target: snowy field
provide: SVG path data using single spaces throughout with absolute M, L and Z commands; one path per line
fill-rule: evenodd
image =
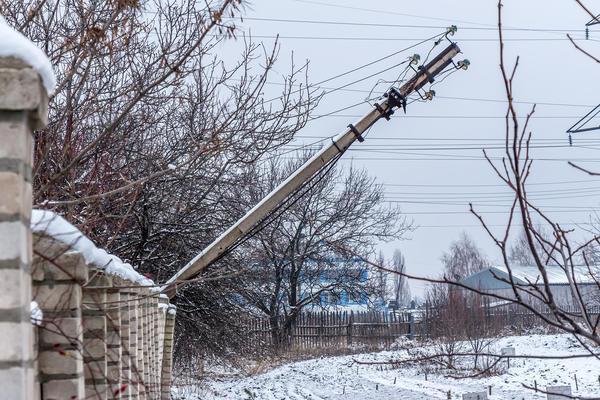
M 396 369 L 383 369 L 377 366 L 357 366 L 352 360 L 379 361 L 406 357 L 405 350 L 399 350 L 305 361 L 283 365 L 263 374 L 245 378 L 215 379 L 203 382 L 199 385 L 180 388 L 174 392 L 174 398 L 180 400 L 241 399 L 281 400 L 290 399 L 344 399 L 348 400 L 369 399 L 447 399 L 449 390 L 453 399 L 462 399 L 462 393 L 485 390 L 491 385 L 492 393 L 489 399 L 546 399 L 546 395 L 524 388 L 523 385 L 533 386 L 535 380 L 540 389 L 545 389 L 546 385 L 572 385 L 574 394 L 587 398 L 600 398 L 600 361 L 590 358 L 555 360 L 525 359 L 514 359 L 510 361 L 510 368 L 498 375 L 489 377 L 457 379 L 439 374 L 430 373 L 426 382 L 422 367 L 400 367 Z M 531 335 L 522 337 L 512 336 L 502 338 L 494 343 L 491 350 L 498 354 L 501 347 L 514 346 L 518 355 L 564 355 L 583 354 L 584 350 L 572 337 L 564 335 Z M 577 378 L 579 390 L 575 390 L 575 374 Z

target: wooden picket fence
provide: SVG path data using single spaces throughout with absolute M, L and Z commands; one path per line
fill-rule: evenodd
M 508 327 L 515 335 L 535 327 L 548 326 L 532 312 L 515 305 L 495 306 L 483 304 L 480 312 L 473 315 L 460 315 L 451 312 L 452 320 L 440 318 L 440 310 L 431 309 L 427 306 L 415 313 L 373 311 L 344 312 L 336 311 L 304 312 L 299 315 L 296 322 L 283 336 L 276 347 L 268 319 L 263 317 L 249 319 L 241 324 L 247 341 L 247 353 L 254 353 L 261 351 L 271 351 L 278 347 L 277 352 L 319 353 L 324 354 L 341 350 L 362 349 L 387 349 L 400 338 L 418 339 L 435 338 L 448 335 L 447 326 L 439 326 L 448 323 L 459 331 L 467 324 L 467 318 L 476 318 L 475 324 L 484 327 L 482 334 L 494 335 Z M 600 313 L 600 307 L 595 306 L 587 310 L 596 319 Z M 539 309 L 535 310 L 545 315 L 549 315 L 549 310 Z M 570 311 L 575 318 L 579 311 L 574 308 Z M 460 339 L 462 332 L 455 332 Z M 278 324 L 282 325 L 284 319 L 280 319 Z
M 413 316 L 407 313 L 389 313 L 376 311 L 342 312 L 305 312 L 300 314 L 296 322 L 287 333 L 283 339 L 283 347 L 289 350 L 304 351 L 327 348 L 327 349 L 346 348 L 354 346 L 364 348 L 387 348 L 400 337 L 414 337 L 423 334 L 420 323 L 416 322 Z M 255 318 L 249 320 L 246 325 L 249 349 L 276 347 L 274 341 L 268 318 Z
M 485 315 L 487 321 L 499 327 L 509 327 L 517 331 L 525 331 L 530 328 L 547 325 L 540 317 L 533 312 L 516 305 L 510 305 L 498 306 L 494 307 L 487 305 L 485 306 L 486 310 Z M 574 319 L 577 320 L 581 319 L 581 311 L 578 307 L 572 306 L 568 307 L 564 306 L 560 308 Z M 535 307 L 535 312 L 542 315 L 550 320 L 554 320 L 553 314 L 548 307 L 542 306 Z M 594 320 L 598 318 L 600 314 L 600 306 L 595 305 L 586 307 L 586 312 Z

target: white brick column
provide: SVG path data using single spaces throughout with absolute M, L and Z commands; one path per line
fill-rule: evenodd
M 152 398 L 157 400 L 160 396 L 160 367 L 158 364 L 158 345 L 159 341 L 158 320 L 158 311 L 159 295 L 155 294 L 150 299 L 150 311 L 151 319 L 150 323 L 151 337 L 150 350 L 151 348 L 151 355 L 150 359 L 151 369 Z
M 121 312 L 120 314 L 121 303 L 120 292 L 118 288 L 113 288 L 107 290 L 107 303 L 105 308 L 107 319 L 107 377 L 110 390 L 109 398 L 120 399 L 122 394 L 121 379 L 121 362 L 122 358 L 121 349 Z M 115 286 L 114 280 L 118 278 L 113 278 L 112 286 Z
M 135 289 L 131 289 L 128 291 L 129 301 L 129 319 L 130 341 L 129 345 L 130 363 L 129 365 L 130 369 L 130 398 L 136 400 L 138 399 L 140 375 L 138 364 L 139 357 L 138 341 L 139 307 L 138 295 Z
M 81 286 L 88 281 L 88 269 L 83 256 L 79 253 L 71 251 L 69 246 L 48 237 L 36 235 L 34 239 L 36 254 L 34 258 L 32 272 L 34 300 L 38 303 L 44 314 L 43 326 L 39 331 L 39 378 L 42 385 L 42 400 L 54 400 L 60 398 L 66 398 L 75 400 L 84 399 L 85 391 L 83 356 L 82 293 Z
M 147 289 L 140 288 L 136 289 L 137 295 L 137 312 L 138 310 L 137 319 L 138 324 L 137 335 L 137 366 L 138 396 L 139 400 L 145 400 L 148 398 L 146 389 L 147 377 L 146 348 L 145 344 L 147 339 L 146 326 L 146 307 Z
M 84 288 L 83 293 L 84 305 L 83 303 L 84 351 L 84 358 L 85 366 L 84 370 L 85 380 L 85 389 L 86 399 L 105 400 L 112 398 L 107 382 L 107 318 L 106 314 L 107 292 L 107 288 L 112 285 L 110 278 L 104 275 L 101 271 L 90 269 L 90 281 Z
M 130 326 L 132 319 L 132 314 L 130 311 L 130 294 L 129 289 L 122 288 L 120 291 L 120 297 L 121 301 L 120 305 L 121 315 L 121 327 L 120 331 L 121 345 L 121 370 L 122 392 L 121 397 L 124 399 L 130 399 L 132 394 L 131 381 L 131 345 L 130 341 L 132 336 L 131 333 Z M 131 283 L 127 281 L 119 280 L 119 286 L 125 287 L 131 285 Z
M 11 345 L 0 346 L 0 378 L 1 396 L 8 399 L 21 400 L 34 398 L 35 377 L 33 367 L 33 327 L 30 321 L 30 304 L 32 299 L 30 270 L 32 256 L 30 223 L 32 203 L 31 175 L 33 152 L 32 130 L 43 128 L 47 122 L 47 110 L 48 98 L 38 73 L 21 61 L 12 57 L 0 57 L 0 336 L 4 342 Z
M 168 310 L 166 316 L 164 334 L 163 356 L 162 360 L 161 383 L 161 400 L 171 400 L 172 370 L 172 358 L 176 311 L 175 306 L 171 305 Z

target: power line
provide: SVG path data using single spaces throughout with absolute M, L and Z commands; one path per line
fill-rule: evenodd
M 477 225 L 451 224 L 446 225 L 416 225 L 416 228 L 420 229 L 421 228 L 433 228 L 437 229 L 448 228 L 484 228 L 481 224 Z M 591 222 L 563 222 L 559 225 L 566 226 L 572 226 L 591 225 Z M 505 228 L 508 224 L 486 224 L 487 227 L 500 227 Z M 518 227 L 519 224 L 512 223 L 514 227 Z
M 486 116 L 464 115 L 393 115 L 392 118 L 413 119 L 505 119 L 505 116 Z M 317 115 L 314 117 L 332 117 L 355 118 L 359 118 L 363 115 L 351 114 L 333 114 L 329 113 L 327 114 Z M 579 117 L 567 116 L 537 116 L 535 115 L 530 117 L 532 119 L 570 119 L 577 118 Z M 526 116 L 519 117 L 517 118 L 523 119 L 527 118 Z
M 335 36 L 305 36 L 265 35 L 251 35 L 252 38 L 257 39 L 275 39 L 298 40 L 320 40 L 343 41 L 350 41 L 354 42 L 361 41 L 391 41 L 395 42 L 404 41 L 417 41 L 423 39 L 417 38 L 380 37 L 357 37 Z M 540 42 L 569 41 L 569 38 L 504 38 L 503 42 Z M 461 38 L 459 42 L 467 42 L 498 43 L 498 38 Z M 600 42 L 600 40 L 592 39 L 585 39 L 585 37 L 575 37 L 574 40 L 585 40 L 589 41 Z M 215 37 L 219 37 L 216 34 Z
M 356 22 L 342 21 L 320 20 L 292 19 L 274 18 L 242 17 L 236 19 L 257 21 L 272 22 L 308 24 L 330 25 L 353 26 L 378 27 L 405 28 L 428 29 L 445 29 L 445 26 L 437 25 L 403 24 L 372 23 Z M 585 33 L 585 30 L 580 28 L 572 29 L 540 28 L 503 28 L 507 31 L 543 32 L 559 32 L 563 33 L 578 32 Z M 459 30 L 478 30 L 497 31 L 497 27 L 460 27 Z
M 413 162 L 418 161 L 472 161 L 477 160 L 486 161 L 485 157 L 460 155 L 450 155 L 446 157 L 432 157 L 428 154 L 423 154 L 427 157 L 418 157 L 420 158 L 413 157 L 409 158 L 391 157 L 384 158 L 382 157 L 353 157 L 342 159 L 342 161 L 381 161 L 385 162 L 390 161 L 409 161 Z M 596 158 L 542 158 L 530 157 L 529 159 L 533 161 L 550 162 L 564 162 L 573 161 L 595 163 L 600 162 L 600 160 Z M 495 161 L 501 161 L 503 157 L 490 157 L 490 160 Z M 294 160 L 301 159 L 297 157 L 283 157 L 283 159 Z M 421 154 L 408 154 L 413 155 L 421 156 Z M 350 148 L 349 151 L 353 151 Z
M 468 192 L 462 191 L 459 193 L 450 193 L 446 191 L 442 192 L 405 192 L 407 191 L 398 192 L 386 191 L 386 195 L 416 195 L 420 196 L 423 195 L 427 196 L 431 195 L 435 196 L 439 195 L 443 196 L 447 195 L 470 196 L 472 195 L 477 196 L 483 195 L 488 196 L 500 195 L 505 196 L 509 195 L 514 198 L 514 193 L 508 189 L 508 186 L 506 191 L 494 192 L 487 190 L 484 192 Z M 527 190 L 528 195 L 563 193 L 585 193 L 591 191 L 596 192 L 600 191 L 600 186 L 594 186 L 590 187 L 585 187 L 569 188 L 546 190 Z
M 506 187 L 506 184 L 402 184 L 380 183 L 380 184 L 385 186 L 406 187 L 471 187 Z M 558 185 L 568 184 L 591 183 L 598 183 L 598 180 L 578 180 L 574 181 L 559 181 L 549 182 L 527 183 L 527 186 Z
M 506 208 L 512 206 L 512 201 L 501 200 L 496 203 L 484 203 L 464 201 L 431 201 L 424 200 L 420 201 L 406 201 L 401 203 L 406 203 L 410 206 L 417 205 L 441 205 L 455 207 L 461 207 L 463 208 L 467 206 L 471 203 L 477 208 L 484 207 Z M 599 209 L 597 204 L 586 206 L 574 206 L 576 207 L 568 206 L 569 209 L 576 209 L 584 211 Z M 567 206 L 561 205 L 550 205 L 546 204 L 542 205 L 539 206 L 544 209 L 565 209 Z M 504 203 L 500 202 L 504 201 Z
M 503 200 L 514 199 L 514 194 L 506 196 L 496 195 L 488 197 L 482 196 L 474 196 L 472 195 L 464 197 L 452 196 L 436 196 L 435 198 L 439 200 L 460 201 L 463 199 L 468 202 L 494 202 Z M 552 196 L 553 195 L 531 195 L 527 197 L 531 200 L 557 200 L 587 197 L 598 197 L 599 191 L 580 194 L 568 194 Z M 387 197 L 385 201 L 402 203 L 404 199 L 414 201 L 431 199 L 432 197 L 407 196 L 409 197 Z
M 436 144 L 425 147 L 411 147 L 397 144 L 393 145 L 364 145 L 360 147 L 352 149 L 353 152 L 375 153 L 384 154 L 394 154 L 399 152 L 416 151 L 450 151 L 454 150 L 458 151 L 501 150 L 505 150 L 506 146 L 501 146 L 479 145 L 475 144 L 470 147 L 449 146 L 441 144 Z M 567 143 L 563 144 L 554 144 L 530 145 L 528 149 L 552 149 L 578 147 L 579 146 L 571 146 Z M 594 150 L 600 150 L 600 147 L 588 147 L 585 149 Z
M 347 71 L 340 73 L 318 82 L 312 85 L 319 87 L 318 86 L 323 84 L 337 79 L 355 72 L 373 65 L 393 57 L 397 55 L 419 46 L 425 43 L 441 37 L 445 34 L 444 33 L 440 33 L 429 38 L 412 45 L 399 50 L 395 51 L 384 56 L 364 64 L 358 66 Z M 331 89 L 330 92 L 340 90 L 351 85 L 347 84 L 340 87 Z M 281 98 L 281 96 L 277 96 L 264 102 L 271 102 L 277 100 Z M 300 90 L 300 89 L 293 91 L 288 94 L 293 94 L 299 92 Z M 351 83 L 353 84 L 369 78 L 365 78 Z
M 533 105 L 533 104 L 549 106 L 579 107 L 590 107 L 590 105 L 584 104 L 555 103 L 551 102 L 545 102 L 523 101 L 513 101 L 514 104 L 528 104 Z M 435 98 L 442 99 L 461 100 L 468 101 L 491 102 L 503 103 L 506 104 L 508 100 L 504 99 L 496 99 L 478 98 L 456 97 L 444 96 L 440 96 L 436 95 Z
M 416 137 L 394 136 L 392 137 L 374 137 L 370 138 L 370 141 L 391 141 L 412 142 L 416 141 L 421 142 L 427 142 L 438 141 L 442 142 L 441 145 L 447 145 L 447 142 L 471 142 L 467 145 L 473 144 L 495 142 L 497 142 L 492 144 L 504 143 L 506 138 L 490 138 L 468 137 Z M 569 139 L 563 138 L 534 138 L 531 139 L 531 143 L 535 143 L 539 142 L 548 144 L 549 143 L 564 143 Z M 577 140 L 577 143 L 592 144 L 600 143 L 600 138 L 582 138 Z M 303 135 L 301 136 L 297 136 L 296 139 L 330 139 L 335 136 L 325 136 Z M 366 144 L 362 146 L 383 146 L 385 145 Z M 289 144 L 285 146 L 292 146 L 295 144 Z M 436 146 L 436 143 L 431 144 Z
M 469 211 L 420 211 L 416 212 L 402 212 L 403 215 L 458 215 L 473 214 Z M 584 211 L 578 210 L 552 210 L 548 211 L 549 214 L 568 213 L 581 213 Z M 509 214 L 509 210 L 505 210 L 503 211 L 478 211 L 477 213 L 482 215 L 497 214 Z M 594 211 L 593 209 L 589 211 Z
M 487 102 L 500 103 L 507 104 L 507 99 L 495 99 L 472 97 L 462 97 L 450 96 L 436 95 L 434 99 L 455 100 L 468 101 Z M 594 105 L 586 104 L 559 103 L 553 102 L 524 101 L 523 101 L 514 100 L 513 104 L 527 104 L 532 105 L 534 104 L 548 106 L 581 107 L 584 108 L 594 107 Z M 348 92 L 367 93 L 371 93 L 372 90 L 343 88 L 344 89 L 336 88 L 336 90 Z M 267 81 L 264 83 L 271 85 L 286 86 L 285 83 Z M 326 90 L 331 90 L 335 88 L 319 86 L 319 89 Z
M 431 20 L 443 21 L 451 23 L 457 22 L 460 23 L 464 23 L 481 26 L 491 26 L 490 24 L 486 24 L 474 22 L 444 18 L 440 18 L 428 16 L 424 16 L 412 14 L 402 13 L 397 12 L 389 10 L 382 10 L 365 8 L 359 7 L 355 7 L 346 5 L 334 4 L 311 0 L 295 0 L 295 1 L 303 3 L 319 5 L 329 7 L 354 10 L 363 11 L 381 14 L 392 15 L 397 15 L 416 18 Z
M 395 12 L 390 10 L 382 10 L 350 6 L 323 2 L 311 0 L 294 0 L 303 3 L 312 4 L 330 7 L 362 11 L 388 15 L 397 15 L 416 18 L 431 20 L 443 21 L 454 24 L 459 23 L 464 23 L 497 30 L 498 29 L 496 24 L 489 24 L 477 22 L 456 19 L 442 18 Z M 509 30 L 517 29 L 520 30 L 527 30 L 533 28 L 518 28 L 507 26 L 502 29 Z
M 469 197 L 463 199 L 457 198 L 445 199 L 438 196 L 431 198 L 395 199 L 386 199 L 386 201 L 394 200 L 395 203 L 404 203 L 412 205 L 432 205 L 455 206 L 465 206 L 471 203 L 478 206 L 493 207 L 507 207 L 511 205 L 514 198 L 501 198 L 491 199 L 493 198 L 485 199 L 477 199 Z M 544 198 L 535 199 L 536 203 L 539 202 L 549 200 L 560 200 L 562 199 Z M 589 207 L 585 207 L 583 209 L 590 208 Z M 590 206 L 595 207 L 597 206 Z

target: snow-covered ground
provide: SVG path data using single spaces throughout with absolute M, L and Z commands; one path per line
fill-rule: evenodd
M 263 374 L 244 378 L 223 378 L 204 381 L 200 384 L 176 389 L 173 397 L 179 400 L 244 399 L 278 400 L 291 399 L 343 399 L 347 400 L 370 399 L 447 399 L 449 390 L 453 399 L 461 399 L 463 393 L 492 389 L 491 399 L 546 399 L 546 395 L 527 389 L 522 385 L 533 386 L 535 380 L 539 388 L 545 390 L 546 385 L 572 385 L 573 394 L 588 398 L 600 398 L 600 361 L 592 358 L 584 358 L 555 360 L 531 359 L 512 359 L 508 369 L 499 375 L 489 377 L 457 379 L 439 374 L 430 373 L 426 382 L 421 366 L 405 366 L 394 369 L 383 369 L 378 366 L 356 365 L 352 360 L 369 361 L 379 361 L 406 357 L 405 350 L 399 350 L 348 356 L 326 358 L 293 363 L 281 366 Z M 521 337 L 511 336 L 498 339 L 492 346 L 491 350 L 498 354 L 501 347 L 514 346 L 518 355 L 564 355 L 585 354 L 584 350 L 572 337 L 564 335 L 530 335 Z M 579 389 L 575 389 L 575 374 Z

